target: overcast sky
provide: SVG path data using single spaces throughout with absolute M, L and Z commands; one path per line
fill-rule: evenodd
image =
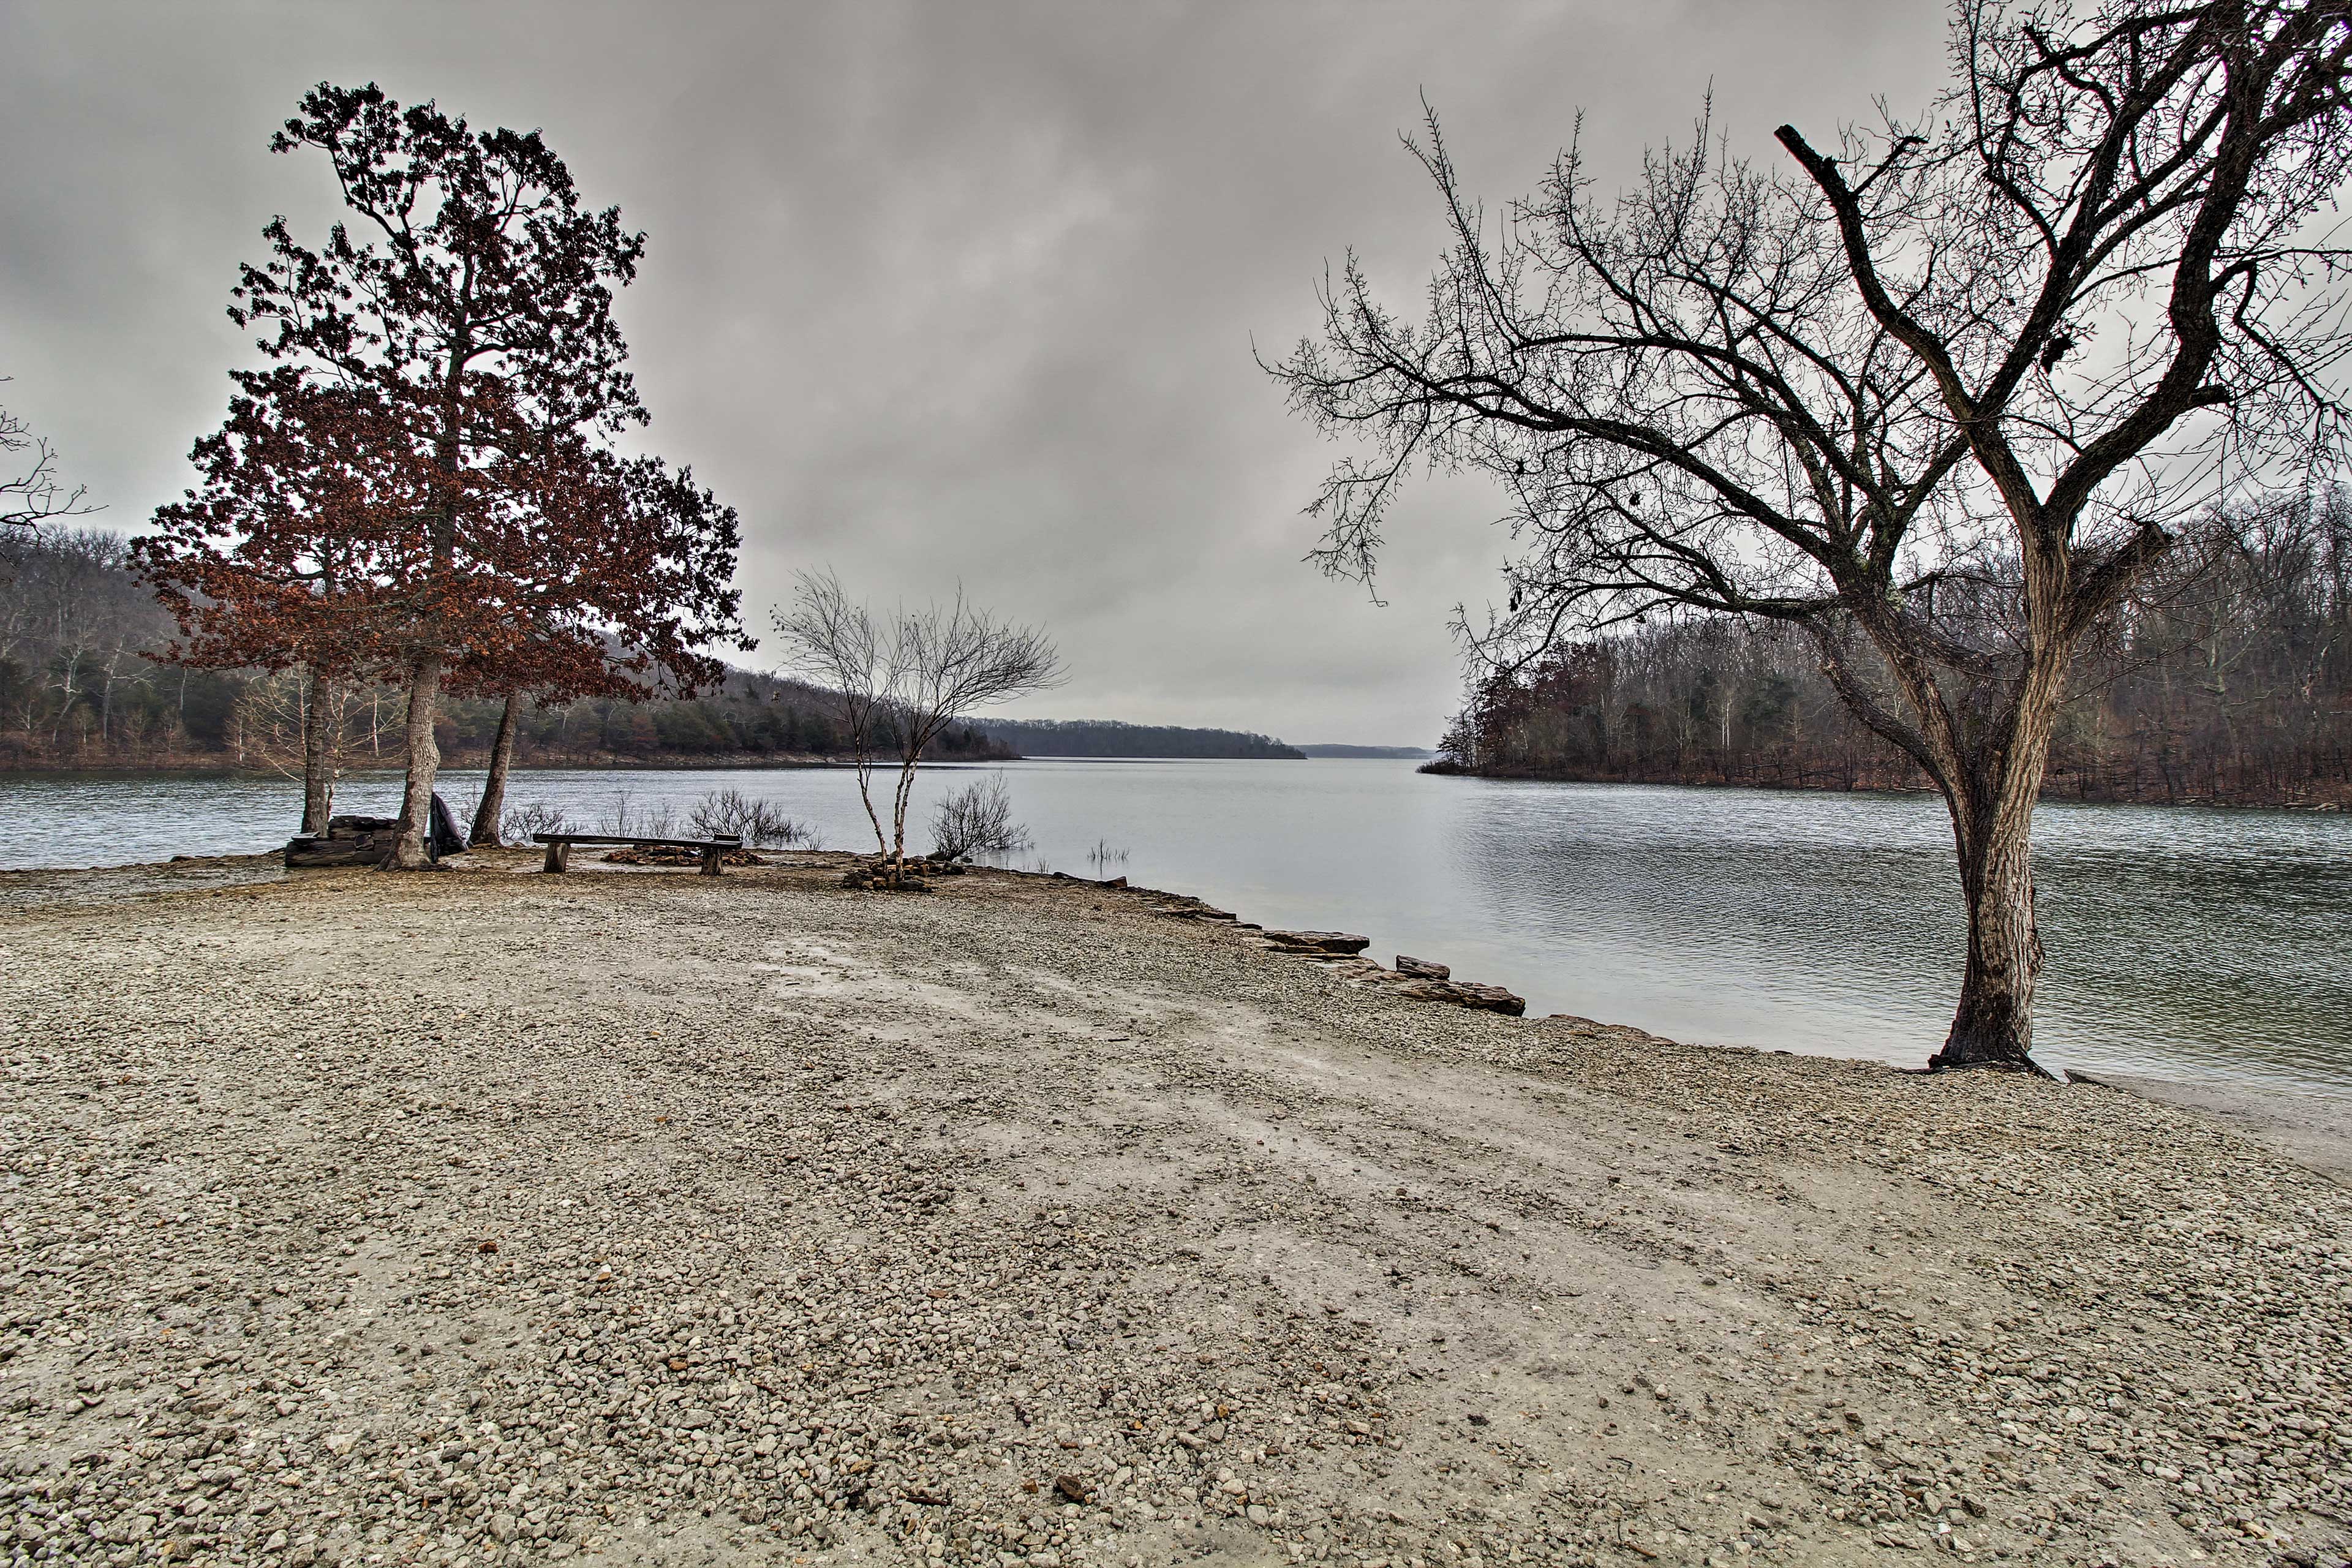
M 402 101 L 433 98 L 475 122 L 542 129 L 593 205 L 618 204 L 650 251 L 622 308 L 657 452 L 690 465 L 744 516 L 746 617 L 762 626 L 795 568 L 829 565 L 868 596 L 920 599 L 953 591 L 1052 629 L 1074 679 L 1019 713 L 1255 728 L 1294 741 L 1429 744 L 1456 701 L 1460 668 L 1444 626 L 1455 602 L 1486 603 L 1506 546 L 1496 494 L 1466 481 L 1416 486 L 1394 516 L 1380 605 L 1300 562 L 1316 531 L 1299 511 L 1338 451 L 1289 415 L 1251 353 L 1279 353 L 1313 325 L 1315 281 L 1351 245 L 1396 303 L 1413 306 L 1444 239 L 1433 193 L 1397 142 L 1429 97 L 1470 185 L 1495 205 L 1532 187 L 1583 110 L 1592 169 L 1609 185 L 1631 174 L 1643 144 L 1685 138 L 1711 82 L 1717 125 L 1759 157 L 1783 120 L 1824 141 L 1879 96 L 1920 104 L 1942 79 L 1942 8 L 1923 0 L 1580 0 L 1577 3 L 1008 3 L 207 5 L 7 0 L 0 8 L 0 398 L 53 440 L 110 526 L 132 528 L 187 484 L 186 447 L 224 412 L 227 369 L 257 356 L 223 313 L 237 261 L 263 256 L 259 229 L 278 212 L 315 237 L 333 215 L 322 158 L 268 153 L 267 138 L 310 83 L 376 81 Z

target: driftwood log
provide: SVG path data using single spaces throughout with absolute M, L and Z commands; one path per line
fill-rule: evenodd
M 283 864 L 289 868 L 349 866 L 371 866 L 380 863 L 390 852 L 395 834 L 386 832 L 380 834 L 354 834 L 344 837 L 298 836 L 289 841 L 284 852 Z

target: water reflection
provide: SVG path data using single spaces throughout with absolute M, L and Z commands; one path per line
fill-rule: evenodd
M 1550 990 L 1576 993 L 1581 1011 L 1596 1016 L 1656 1018 L 1644 1026 L 1677 1037 L 1779 1047 L 1904 1055 L 1939 1034 L 1956 992 L 1958 900 L 1937 817 L 1908 800 L 1843 799 L 1825 811 L 1820 802 L 1727 792 L 1514 784 L 1491 787 L 1490 806 L 1465 820 L 1463 848 L 1505 922 L 1549 932 L 1556 956 L 1547 973 Z

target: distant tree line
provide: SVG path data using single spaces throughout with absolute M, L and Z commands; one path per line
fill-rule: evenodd
M 111 531 L 53 527 L 0 532 L 0 767 L 201 766 L 299 772 L 301 722 L 310 688 L 290 672 L 201 668 L 163 661 L 176 624 L 132 571 L 128 542 Z M 635 701 L 609 698 L 525 704 L 518 719 L 517 755 L 542 765 L 827 760 L 847 753 L 848 740 L 837 698 L 808 684 L 730 668 L 692 698 L 670 693 Z M 404 695 L 386 685 L 358 684 L 335 698 L 334 747 L 343 769 L 399 765 L 404 755 Z M 436 742 L 454 763 L 478 765 L 486 760 L 505 708 L 502 696 L 446 703 L 436 719 Z M 950 760 L 1002 759 L 1015 753 L 969 726 L 954 725 L 934 742 L 929 754 Z
M 1138 725 L 1110 721 L 989 720 L 978 721 L 978 727 L 992 739 L 1030 756 L 1221 759 L 1302 759 L 1304 753 L 1264 734 L 1213 729 Z
M 2352 497 L 2340 489 L 2263 509 L 2220 531 L 2214 552 L 2177 585 L 2124 614 L 2111 637 L 2080 654 L 2053 740 L 2043 797 L 2107 801 L 2352 805 Z M 1858 721 L 1822 671 L 1815 639 L 1786 624 L 1706 616 L 1559 646 L 1520 671 L 1496 674 L 1475 685 L 1445 739 L 1437 770 L 1586 780 L 1730 784 L 1797 788 L 1927 788 L 1930 781 L 1912 760 Z

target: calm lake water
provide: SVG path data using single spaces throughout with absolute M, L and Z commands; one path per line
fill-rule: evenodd
M 1916 1066 L 1939 1044 L 1958 987 L 1960 913 L 1946 815 L 1933 798 L 1497 782 L 1421 776 L 1406 763 L 1377 761 L 1103 763 L 1035 760 L 1004 765 L 1015 809 L 1038 841 L 1025 862 L 1091 876 L 1097 846 L 1125 852 L 1098 871 L 1192 894 L 1269 925 L 1347 929 L 1370 936 L 1383 962 L 1401 952 L 1452 964 L 1458 978 L 1509 985 L 1537 1012 L 1567 1011 L 1688 1040 L 1869 1057 Z M 2049 805 L 2037 816 L 2038 879 L 2048 959 L 2038 1016 L 2039 1056 L 2053 1065 L 2352 1095 L 2352 818 L 2245 811 Z M 92 866 L 265 848 L 283 841 L 299 814 L 299 793 L 280 781 L 212 777 L 0 778 L 0 867 Z M 559 805 L 593 826 L 625 789 L 635 808 L 687 805 L 717 787 L 763 796 L 815 827 L 826 847 L 871 847 L 852 776 L 843 770 L 553 772 L 517 775 L 509 800 Z M 390 814 L 397 802 L 396 774 L 347 778 L 339 810 Z M 972 770 L 925 769 L 918 812 Z M 449 773 L 443 789 L 452 805 L 471 805 L 480 774 Z

